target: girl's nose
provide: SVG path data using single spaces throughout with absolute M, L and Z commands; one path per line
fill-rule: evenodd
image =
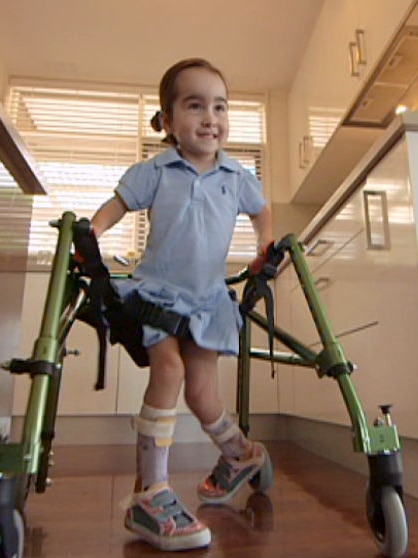
M 210 126 L 214 121 L 214 116 L 211 110 L 206 110 L 203 115 L 202 118 L 202 124 L 205 126 Z

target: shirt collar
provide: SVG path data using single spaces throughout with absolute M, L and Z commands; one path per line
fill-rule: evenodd
M 188 162 L 183 159 L 178 152 L 174 147 L 170 147 L 160 154 L 155 158 L 155 163 L 157 167 L 174 165 L 179 164 L 191 167 Z M 238 162 L 227 155 L 224 150 L 218 153 L 218 168 L 222 168 L 229 171 L 237 171 L 241 168 Z

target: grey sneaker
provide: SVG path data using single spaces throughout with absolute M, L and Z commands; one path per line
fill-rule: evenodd
M 131 504 L 125 515 L 125 527 L 137 534 L 149 544 L 161 550 L 171 551 L 185 550 L 209 546 L 211 539 L 211 531 L 183 506 L 174 492 L 165 484 L 161 484 L 144 492 L 134 494 Z
M 247 481 L 253 489 L 258 492 L 264 492 L 269 489 L 273 483 L 274 475 L 272 466 L 269 455 L 265 447 L 261 443 L 255 442 L 253 448 L 251 457 L 245 460 L 240 460 L 222 457 L 221 455 L 211 474 L 207 477 L 199 484 L 197 489 L 199 499 L 205 503 L 222 504 L 231 499 Z

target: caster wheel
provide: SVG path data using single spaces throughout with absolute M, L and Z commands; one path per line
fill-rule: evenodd
M 265 457 L 265 461 L 263 465 L 259 471 L 248 481 L 252 489 L 257 492 L 265 492 L 272 486 L 274 478 L 274 473 L 270 457 L 267 450 L 263 447 Z
M 374 536 L 375 541 L 382 555 L 389 558 L 398 558 L 404 555 L 406 551 L 408 543 L 408 528 L 405 510 L 403 504 L 401 497 L 393 486 L 383 486 L 378 493 L 372 494 L 370 488 L 367 488 L 366 497 L 366 508 L 368 521 Z
M 16 508 L 12 513 L 12 521 L 6 520 L 4 514 L 0 522 L 0 558 L 23 558 L 25 531 L 24 519 L 22 515 Z

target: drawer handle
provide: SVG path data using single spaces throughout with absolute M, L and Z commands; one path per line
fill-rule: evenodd
M 391 246 L 388 213 L 387 195 L 385 191 L 363 190 L 367 246 L 368 250 L 389 250 Z
M 357 43 L 353 41 L 354 42 L 349 42 L 349 57 L 350 75 L 353 77 L 359 77 L 360 73 L 358 67 L 358 48 Z
M 360 29 L 355 29 L 355 41 L 351 41 L 348 45 L 349 51 L 349 59 L 350 73 L 352 77 L 359 77 L 360 75 L 359 65 L 365 66 L 367 64 L 365 42 L 365 34 L 364 30 Z
M 318 277 L 314 282 L 315 285 L 318 289 L 325 288 L 330 284 L 331 280 L 329 277 L 325 276 L 320 276 L 322 277 Z
M 366 55 L 365 40 L 365 34 L 364 30 L 360 29 L 356 29 L 355 34 L 356 38 L 357 52 L 357 64 L 360 65 L 366 65 L 367 63 Z
M 307 166 L 305 159 L 304 152 L 304 147 L 303 142 L 299 142 L 298 147 L 299 169 L 305 169 Z
M 312 246 L 307 249 L 306 254 L 307 255 L 317 257 L 321 256 L 327 252 L 331 246 L 333 246 L 334 242 L 326 239 L 318 239 Z

